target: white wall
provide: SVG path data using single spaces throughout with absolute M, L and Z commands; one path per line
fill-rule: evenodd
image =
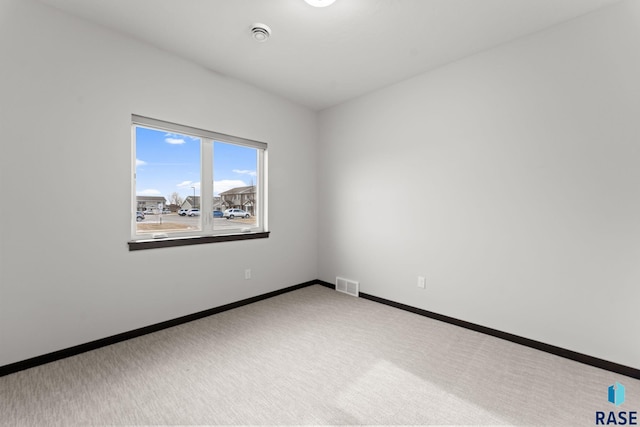
M 233 80 L 214 74 L 168 54 L 71 17 L 29 0 L 0 0 L 0 151 L 2 209 L 0 213 L 0 366 L 296 284 L 317 278 L 316 187 L 315 151 L 317 131 L 315 113 Z M 266 239 L 129 252 L 131 139 L 130 120 L 132 113 L 269 142 L 270 237 Z M 87 211 L 79 206 L 104 206 L 104 212 Z M 244 281 L 244 268 L 253 268 L 253 280 Z M 284 214 L 293 206 L 302 214 L 294 216 Z
M 627 1 L 537 34 L 457 62 L 320 113 L 319 166 L 319 270 L 321 279 L 332 283 L 337 275 L 360 280 L 364 292 L 640 369 L 640 309 L 640 1 Z M 417 289 L 417 275 L 427 276 L 427 290 Z
M 337 274 L 361 280 L 361 291 L 631 366 L 640 369 L 639 317 L 640 285 L 640 87 L 640 3 L 628 1 L 555 28 L 447 66 L 322 113 L 318 130 L 313 112 L 144 45 L 26 0 L 0 0 L 0 193 L 5 204 L 0 211 L 0 366 L 320 277 L 331 282 Z M 140 114 L 268 142 L 270 153 L 270 229 L 270 239 L 129 252 L 130 156 L 130 113 Z M 104 206 L 108 214 L 76 212 L 78 198 L 85 205 Z M 428 277 L 427 291 L 415 287 L 419 273 Z M 300 216 L 285 215 L 294 196 Z M 253 268 L 253 280 L 244 281 L 243 268 Z

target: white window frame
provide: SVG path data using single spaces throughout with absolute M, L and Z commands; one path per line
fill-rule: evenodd
M 250 238 L 268 237 L 268 230 L 267 213 L 268 209 L 267 194 L 267 143 L 248 139 L 137 115 L 132 115 L 131 126 L 132 137 L 131 182 L 131 235 L 130 250 L 156 247 L 173 246 L 166 241 L 180 241 L 177 245 L 235 240 L 244 240 Z M 201 142 L 200 165 L 201 182 L 200 193 L 200 230 L 195 231 L 145 234 L 138 234 L 136 216 L 137 201 L 136 196 L 136 127 L 143 127 L 200 138 Z M 255 226 L 230 229 L 215 229 L 213 217 L 213 167 L 214 145 L 215 141 L 253 148 L 257 149 L 256 191 Z M 166 243 L 159 245 L 134 245 L 139 242 L 158 242 L 159 240 Z M 202 239 L 198 241 L 193 238 L 214 237 L 214 239 Z M 216 241 L 217 236 L 226 237 Z M 187 244 L 183 239 L 192 239 Z M 232 236 L 242 236 L 237 238 Z

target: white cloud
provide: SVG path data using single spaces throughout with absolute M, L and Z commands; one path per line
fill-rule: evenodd
M 177 187 L 182 189 L 186 189 L 191 192 L 194 190 L 190 187 L 194 187 L 197 189 L 195 190 L 200 190 L 200 182 L 186 181 L 180 182 L 182 183 L 177 184 Z M 189 193 L 190 196 L 193 193 Z
M 165 142 L 169 143 L 170 144 L 183 144 L 187 142 L 187 140 L 196 142 L 200 140 L 200 138 L 188 135 L 179 134 L 173 133 L 167 132 L 169 133 L 165 133 Z
M 247 186 L 246 182 L 239 180 L 221 180 L 219 181 L 214 181 L 214 195 L 218 196 L 220 193 L 234 188 Z
M 162 194 L 159 190 L 155 189 L 146 189 L 137 192 L 137 195 L 142 196 L 161 196 Z
M 136 158 L 136 167 L 141 166 L 143 166 L 147 164 L 145 161 L 141 160 Z
M 256 171 L 246 170 L 242 170 L 234 169 L 233 172 L 235 173 L 242 174 L 246 174 L 252 176 L 256 176 Z

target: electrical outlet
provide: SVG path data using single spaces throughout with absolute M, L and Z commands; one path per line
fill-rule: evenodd
M 423 276 L 418 276 L 417 287 L 423 289 L 427 288 L 426 287 L 426 278 Z
M 251 269 L 245 269 L 245 280 L 247 280 L 251 279 Z

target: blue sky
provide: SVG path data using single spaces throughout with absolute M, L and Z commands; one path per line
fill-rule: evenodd
M 200 196 L 200 138 L 140 127 L 136 127 L 136 195 L 164 196 L 168 202 L 171 194 L 176 191 L 183 199 L 194 193 L 194 188 L 197 196 Z M 256 149 L 218 142 L 214 142 L 214 190 L 215 194 L 237 187 L 255 184 L 256 176 L 257 154 Z

